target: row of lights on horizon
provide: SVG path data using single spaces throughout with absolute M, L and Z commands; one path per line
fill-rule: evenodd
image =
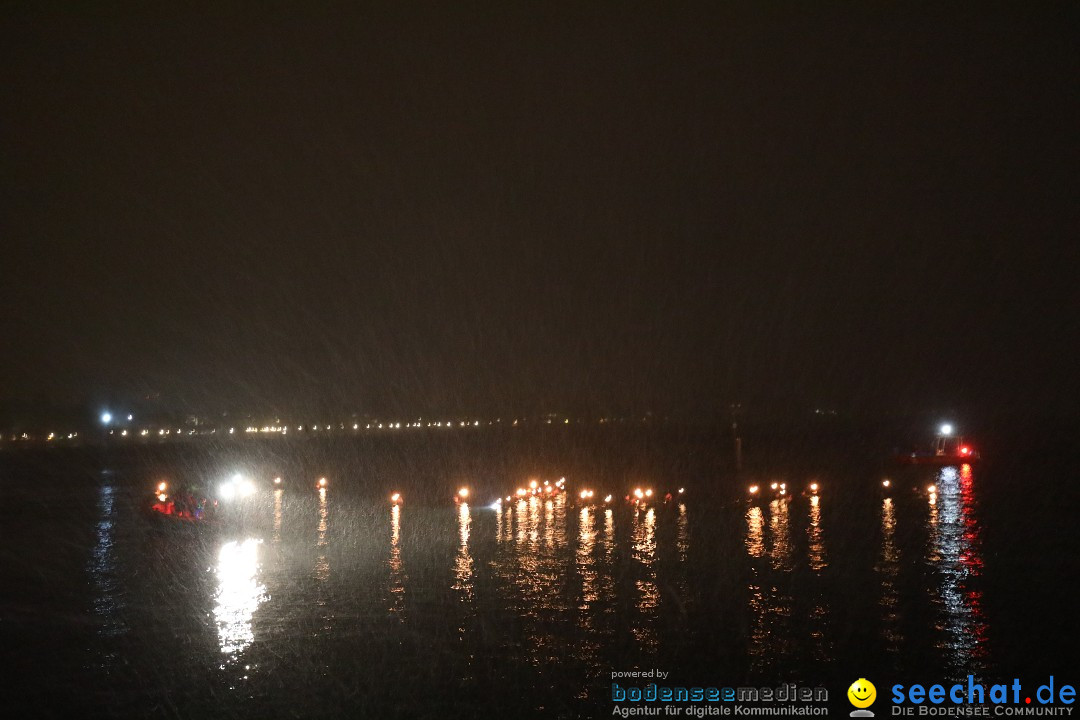
M 391 422 L 364 423 L 363 429 L 368 430 L 422 428 L 458 428 L 479 427 L 483 424 L 481 420 L 441 421 Z M 281 424 L 259 426 L 248 426 L 242 431 L 246 434 L 288 434 L 290 426 Z M 111 411 L 103 411 L 98 418 L 105 429 L 123 423 L 124 419 L 114 416 Z M 330 431 L 334 429 L 333 424 L 312 424 L 308 426 L 301 424 L 295 426 L 296 432 L 313 431 Z M 185 434 L 182 428 L 157 428 L 157 436 L 180 435 Z M 154 432 L 154 428 L 143 428 L 138 431 L 139 437 L 147 437 Z M 20 435 L 12 435 L 11 439 L 31 440 L 31 436 L 25 432 Z M 50 441 L 62 437 L 63 433 L 49 432 L 46 439 Z M 120 437 L 127 437 L 135 432 L 123 427 L 119 433 Z M 502 418 L 486 421 L 487 426 L 502 425 Z M 354 422 L 350 426 L 354 431 L 362 429 L 360 423 Z M 134 421 L 134 415 L 130 413 L 125 416 L 127 424 Z M 73 439 L 79 436 L 77 432 L 65 434 L 67 439 Z M 572 422 L 568 416 L 557 423 L 568 425 Z M 521 423 L 521 419 L 514 419 L 508 424 L 516 427 Z M 236 427 L 228 427 L 228 434 L 232 435 L 236 434 Z M 186 435 L 195 435 L 197 430 L 189 429 Z M 337 429 L 346 430 L 346 424 L 340 423 Z M 208 434 L 217 434 L 217 428 L 211 428 Z M 605 424 L 609 419 L 601 418 L 598 423 Z M 547 418 L 546 424 L 553 424 L 553 419 Z M 111 435 L 116 435 L 115 428 L 110 430 Z

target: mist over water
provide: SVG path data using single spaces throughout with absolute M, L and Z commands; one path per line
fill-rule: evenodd
M 2 593 L 4 652 L 26 710 L 49 711 L 78 704 L 94 712 L 160 716 L 428 716 L 476 717 L 487 715 L 591 717 L 609 710 L 611 671 L 662 667 L 676 685 L 824 685 L 838 697 L 854 676 L 892 682 L 1064 674 L 1072 625 L 1058 580 L 1076 571 L 1076 559 L 1047 551 L 1071 535 L 1073 493 L 1033 493 L 1041 466 L 1003 461 L 959 468 L 895 470 L 807 457 L 766 473 L 704 473 L 699 468 L 726 464 L 727 442 L 697 443 L 696 460 L 666 473 L 625 459 L 642 443 L 628 441 L 622 454 L 583 442 L 570 453 L 536 436 L 511 453 L 480 455 L 445 446 L 402 464 L 392 444 L 375 456 L 380 473 L 348 471 L 355 449 L 347 444 L 286 449 L 272 456 L 254 446 L 210 453 L 198 446 L 134 452 L 8 454 L 1 457 L 5 581 Z M 159 527 L 139 510 L 156 478 L 201 475 L 211 485 L 237 466 L 263 483 L 216 528 Z M 554 480 L 566 476 L 569 493 L 520 499 L 511 494 L 531 478 Z M 746 501 L 747 480 L 786 482 L 788 497 Z M 635 486 L 655 488 L 657 501 L 638 508 L 621 500 Z M 395 474 L 422 466 L 443 483 L 411 484 Z M 614 503 L 582 502 L 575 489 L 587 486 L 615 494 Z M 688 443 L 653 436 L 652 453 L 684 452 Z M 450 489 L 471 479 L 471 502 L 454 505 Z M 287 466 L 282 488 L 273 489 L 267 468 Z M 388 503 L 391 489 L 405 493 L 401 506 Z M 880 480 L 887 472 L 894 489 L 883 495 Z M 315 489 L 320 474 L 329 477 L 328 488 Z

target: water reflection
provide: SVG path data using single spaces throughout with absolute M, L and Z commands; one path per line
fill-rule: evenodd
M 827 566 L 821 519 L 820 497 L 816 495 L 810 497 L 809 524 L 807 529 L 808 547 L 808 559 L 811 570 L 819 572 Z
M 756 673 L 765 673 L 771 665 L 786 662 L 792 651 L 794 641 L 791 630 L 792 598 L 789 592 L 783 589 L 789 586 L 788 574 L 793 568 L 793 546 L 792 545 L 788 499 L 774 499 L 769 504 L 768 534 L 762 509 L 755 505 L 747 511 L 747 534 L 745 542 L 748 553 L 753 560 L 748 588 L 748 608 L 750 620 L 748 653 L 751 661 L 751 670 Z M 767 558 L 768 565 L 759 562 Z
M 900 570 L 900 552 L 895 540 L 896 526 L 895 508 L 892 498 L 884 498 L 882 502 L 881 519 L 881 527 L 882 543 L 880 557 L 875 569 L 881 578 L 881 596 L 879 601 L 883 616 L 883 626 L 882 630 L 886 652 L 898 653 L 903 639 L 899 619 L 900 600 L 897 582 Z
M 598 576 L 595 557 L 596 541 L 597 534 L 594 527 L 593 511 L 586 506 L 579 511 L 579 541 L 576 556 L 577 571 L 581 580 L 581 600 L 579 605 L 578 624 L 581 631 L 581 642 L 579 648 L 579 657 L 592 666 L 600 646 L 596 637 L 595 618 L 595 607 L 600 598 L 598 588 Z
M 329 542 L 328 537 L 329 522 L 328 495 L 326 488 L 318 488 L 318 521 L 316 539 L 316 557 L 312 575 L 316 583 L 316 605 L 319 609 L 322 622 L 322 629 L 329 634 L 333 629 L 333 617 L 329 595 L 329 583 L 331 572 L 331 566 L 327 555 Z
M 239 542 L 233 541 L 224 543 L 219 551 L 216 572 L 218 583 L 214 615 L 217 625 L 221 652 L 227 655 L 234 656 L 250 645 L 254 639 L 252 624 L 253 615 L 258 606 L 265 598 L 265 588 L 258 581 L 259 564 L 258 559 L 260 540 L 249 538 Z
M 279 544 L 281 540 L 281 533 L 283 517 L 283 491 L 280 487 L 273 491 L 273 500 L 274 504 L 273 517 L 273 535 L 272 539 L 275 544 Z
M 752 557 L 759 558 L 764 555 L 764 522 L 762 510 L 757 505 L 753 505 L 748 510 L 746 516 L 748 526 L 746 539 L 745 541 L 748 553 Z
M 812 597 L 812 605 L 809 612 L 809 622 L 812 658 L 817 661 L 830 660 L 832 656 L 829 626 L 829 606 L 819 586 Z M 809 524 L 807 528 L 808 550 L 808 564 L 815 575 L 819 575 L 828 566 L 821 517 L 821 497 L 813 494 L 809 499 Z
M 573 622 L 586 620 L 571 613 L 596 615 L 592 607 L 586 612 L 579 609 L 584 602 L 567 595 L 565 590 L 566 552 L 571 549 L 566 524 L 566 495 L 560 495 L 553 499 L 545 500 L 535 497 L 522 498 L 506 511 L 504 537 L 507 541 L 497 547 L 493 568 L 499 583 L 499 594 L 505 607 L 512 609 L 520 616 L 523 639 L 522 646 L 527 662 L 538 667 L 554 661 L 560 638 L 556 633 L 562 633 L 554 619 Z M 594 560 L 579 553 L 575 557 L 575 566 L 584 562 L 589 568 Z M 602 576 L 591 573 L 589 583 L 602 583 Z M 602 598 L 598 589 L 589 593 L 589 597 Z M 595 542 L 595 537 L 590 535 L 588 542 Z
M 660 594 L 656 573 L 656 510 L 650 507 L 643 511 L 639 509 L 635 511 L 633 519 L 632 542 L 632 554 L 642 572 L 636 581 L 638 595 L 637 607 L 641 619 L 632 629 L 635 637 L 641 646 L 647 649 L 655 649 L 658 645 L 658 633 L 656 627 L 658 616 Z
M 470 509 L 468 503 L 460 503 L 458 511 L 458 524 L 459 546 L 454 565 L 454 580 L 453 589 L 459 592 L 462 601 L 468 602 L 473 599 L 473 561 L 469 548 L 470 529 L 471 523 Z
M 974 581 L 981 573 L 983 564 L 980 552 L 980 530 L 976 516 L 977 505 L 971 465 L 964 465 L 959 470 L 954 467 L 943 468 L 938 475 L 936 501 L 931 504 L 928 517 L 929 531 L 928 561 L 937 570 L 939 581 L 935 600 L 940 618 L 936 628 L 942 635 L 936 647 L 945 654 L 952 678 L 959 678 L 969 673 L 980 675 L 984 670 L 986 624 L 981 605 L 981 591 L 974 587 Z
M 127 629 L 123 619 L 124 609 L 118 579 L 118 564 L 116 556 L 116 541 L 114 488 L 110 485 L 102 485 L 98 501 L 99 519 L 95 529 L 95 540 L 90 567 L 90 571 L 96 591 L 93 602 L 95 611 L 101 618 L 101 634 L 107 637 L 111 637 L 122 634 Z
M 403 569 L 400 544 L 401 526 L 401 507 L 395 504 L 391 509 L 391 529 L 389 567 L 390 572 L 389 583 L 389 590 L 391 599 L 390 612 L 404 620 L 405 600 L 405 585 L 407 578 Z
M 579 544 L 577 554 L 577 565 L 582 584 L 582 602 L 580 609 L 587 612 L 583 614 L 583 623 L 588 623 L 588 612 L 597 599 L 597 574 L 595 568 L 594 552 L 596 543 L 596 534 L 593 527 L 593 517 L 591 509 L 587 507 L 580 509 L 579 518 Z
M 689 545 L 689 538 L 687 508 L 685 503 L 678 503 L 678 510 L 676 540 L 676 546 L 680 563 L 685 563 L 687 560 Z
M 327 538 L 329 515 L 328 509 L 327 492 L 326 488 L 319 488 L 318 493 L 318 518 L 316 547 L 317 553 L 313 575 L 318 582 L 328 582 L 330 575 L 330 565 L 327 555 L 328 538 Z
M 787 571 L 793 569 L 793 547 L 791 539 L 791 533 L 788 501 L 784 499 L 774 499 L 769 503 L 770 519 L 771 543 L 769 550 L 769 556 L 774 570 Z

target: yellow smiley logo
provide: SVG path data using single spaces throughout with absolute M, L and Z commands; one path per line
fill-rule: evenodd
M 847 694 L 849 700 L 854 707 L 862 709 L 871 706 L 876 698 L 876 689 L 874 685 L 864 678 L 860 678 L 853 683 L 848 689 Z

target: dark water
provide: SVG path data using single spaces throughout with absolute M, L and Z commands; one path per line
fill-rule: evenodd
M 29 714 L 215 717 L 607 717 L 611 671 L 656 667 L 671 672 L 672 685 L 798 684 L 825 685 L 838 700 L 852 679 L 868 676 L 879 686 L 979 677 L 1041 681 L 1048 675 L 1074 680 L 1075 497 L 1069 470 L 1038 453 L 959 468 L 893 471 L 867 464 L 789 459 L 750 480 L 786 482 L 793 497 L 747 504 L 743 481 L 709 464 L 727 445 L 698 445 L 692 463 L 670 459 L 692 451 L 660 439 L 613 454 L 612 447 L 576 449 L 562 458 L 538 439 L 536 451 L 513 460 L 475 448 L 425 452 L 363 449 L 409 460 L 350 471 L 354 448 L 277 450 L 270 459 L 262 449 L 26 453 L 1 455 L 2 479 L 4 696 Z M 285 489 L 263 488 L 219 530 L 158 527 L 138 510 L 158 477 L 222 477 L 237 467 L 262 480 L 284 467 Z M 586 485 L 623 495 L 635 484 L 675 493 L 671 502 L 636 508 L 623 503 L 581 506 L 573 490 Z M 571 493 L 487 507 L 487 500 L 529 482 L 565 476 Z M 449 500 L 453 486 L 472 479 L 474 503 L 457 507 Z M 385 498 L 393 488 L 407 492 L 403 507 L 391 507 Z M 330 488 L 318 492 L 313 480 L 329 466 Z M 658 463 L 626 463 L 627 456 L 667 458 Z M 801 494 L 812 480 L 821 484 L 819 497 Z M 886 474 L 893 482 L 888 496 L 880 488 Z

